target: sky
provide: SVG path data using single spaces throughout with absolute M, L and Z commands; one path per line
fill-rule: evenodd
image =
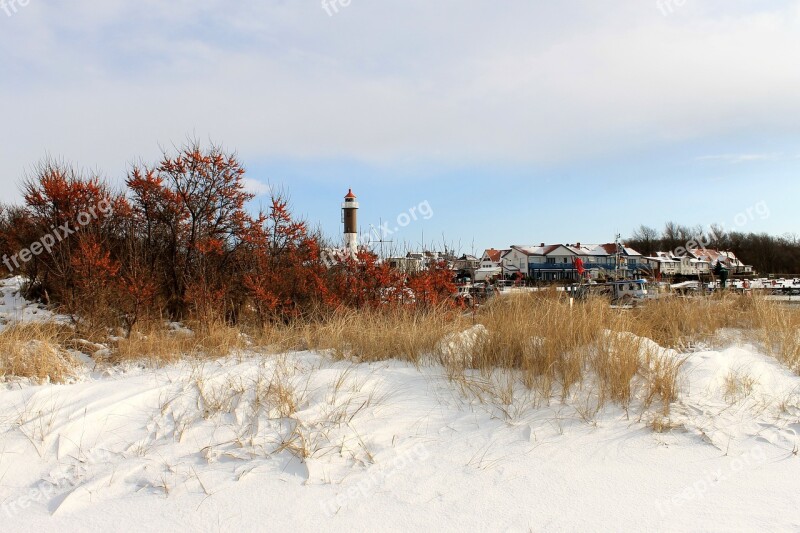
M 630 235 L 641 223 L 660 228 L 667 221 L 775 234 L 800 234 L 800 119 L 800 0 L 560 0 L 508 0 L 498 4 L 476 0 L 298 0 L 290 1 L 143 0 L 0 0 L 0 200 L 20 202 L 19 183 L 43 157 L 59 157 L 121 185 L 133 162 L 155 163 L 163 152 L 194 138 L 236 151 L 247 169 L 247 186 L 258 195 L 250 209 L 266 205 L 270 189 L 288 193 L 295 213 L 334 238 L 341 232 L 339 206 L 349 187 L 360 197 L 360 228 L 397 246 L 441 248 L 442 243 L 466 253 L 523 244 L 613 241 L 615 234 Z

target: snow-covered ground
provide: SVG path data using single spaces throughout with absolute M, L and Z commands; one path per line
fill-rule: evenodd
M 24 299 L 19 293 L 24 281 L 22 277 L 18 276 L 0 280 L 0 331 L 7 323 L 16 322 L 47 321 L 56 319 L 52 313 L 45 309 L 43 305 L 30 302 Z
M 362 364 L 333 361 L 324 354 L 306 352 L 269 356 L 246 353 L 217 362 L 186 362 L 158 370 L 134 367 L 87 370 L 74 384 L 33 386 L 11 381 L 0 386 L 0 528 L 4 531 L 353 531 L 598 531 L 796 531 L 800 529 L 800 379 L 750 346 L 731 338 L 729 349 L 691 353 L 681 372 L 682 396 L 672 409 L 668 431 L 655 433 L 636 409 L 606 408 L 587 422 L 571 404 L 536 405 L 519 384 L 510 405 L 481 401 L 461 391 L 437 365 L 419 368 L 400 362 Z

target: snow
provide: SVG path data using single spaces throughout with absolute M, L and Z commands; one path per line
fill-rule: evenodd
M 3 531 L 165 530 L 169 531 L 312 530 L 339 531 L 528 531 L 532 530 L 691 531 L 797 531 L 800 527 L 800 457 L 800 379 L 752 345 L 731 339 L 726 348 L 679 354 L 643 339 L 643 348 L 667 357 L 687 358 L 681 370 L 682 395 L 672 408 L 666 432 L 654 432 L 640 412 L 607 406 L 587 423 L 569 401 L 536 402 L 512 376 L 513 399 L 508 406 L 483 402 L 459 389 L 438 365 L 415 366 L 395 361 L 357 365 L 308 351 L 269 356 L 254 354 L 216 361 L 187 361 L 158 370 L 132 367 L 89 370 L 77 382 L 67 385 L 0 384 L 0 517 Z M 444 341 L 456 359 L 484 332 L 478 327 Z M 733 399 L 728 392 L 731 379 L 747 383 Z M 470 379 L 505 379 L 474 374 Z
M 41 322 L 51 321 L 56 319 L 52 313 L 39 304 L 34 304 L 24 299 L 20 294 L 20 290 L 25 280 L 20 276 L 16 276 L 0 281 L 0 332 L 8 323 L 19 322 L 30 322 L 34 321 Z
M 476 344 L 484 338 L 488 334 L 488 330 L 481 323 L 476 325 L 458 334 L 451 334 L 445 337 L 440 343 L 438 350 L 442 355 L 444 361 L 457 366 L 468 367 L 472 366 L 472 351 Z

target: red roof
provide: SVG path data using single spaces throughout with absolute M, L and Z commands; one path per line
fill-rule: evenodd
M 489 257 L 490 261 L 497 263 L 499 263 L 501 259 L 501 252 L 497 250 L 493 249 L 489 249 L 485 252 Z
M 356 197 L 352 191 L 352 189 L 349 189 L 349 191 L 347 195 L 346 194 L 345 199 L 351 199 L 349 198 L 355 199 Z
M 614 243 L 606 243 L 608 244 L 603 244 L 599 246 L 608 254 L 613 255 L 617 253 L 617 245 Z

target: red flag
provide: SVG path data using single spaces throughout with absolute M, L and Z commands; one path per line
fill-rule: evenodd
M 583 275 L 585 271 L 584 264 L 582 260 L 583 259 L 577 258 L 575 261 L 575 267 L 579 275 Z

